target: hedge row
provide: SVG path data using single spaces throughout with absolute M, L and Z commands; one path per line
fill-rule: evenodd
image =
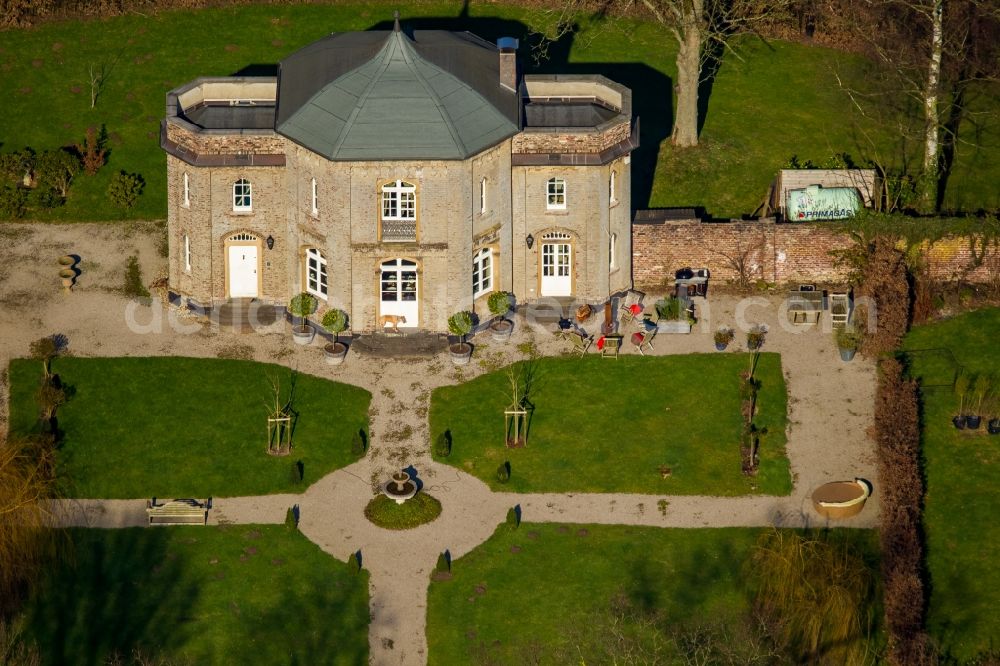
M 884 359 L 879 364 L 879 377 L 875 405 L 875 432 L 881 492 L 881 542 L 885 616 L 889 642 L 888 662 L 894 666 L 918 666 L 933 663 L 931 643 L 923 628 L 926 603 L 923 570 L 923 537 L 921 527 L 921 516 L 924 487 L 920 466 L 920 433 L 917 385 L 914 381 L 905 379 L 902 365 L 897 359 Z

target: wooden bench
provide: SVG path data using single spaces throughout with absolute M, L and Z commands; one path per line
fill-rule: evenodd
M 150 525 L 157 524 L 207 524 L 208 514 L 211 500 L 200 501 L 193 499 L 176 499 L 158 503 L 154 499 L 147 501 L 146 511 Z

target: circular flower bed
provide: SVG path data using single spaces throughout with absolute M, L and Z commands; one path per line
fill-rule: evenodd
M 410 529 L 433 521 L 440 515 L 442 508 L 439 501 L 426 493 L 420 492 L 411 499 L 399 504 L 384 495 L 378 495 L 369 502 L 364 511 L 366 518 L 377 526 L 395 530 Z

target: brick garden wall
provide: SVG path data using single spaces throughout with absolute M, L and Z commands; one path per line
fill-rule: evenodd
M 637 289 L 661 287 L 666 279 L 672 281 L 675 270 L 685 267 L 708 267 L 714 280 L 732 281 L 738 277 L 729 259 L 747 253 L 751 279 L 773 282 L 843 283 L 846 277 L 845 270 L 836 266 L 829 251 L 850 246 L 851 240 L 829 224 L 818 223 L 775 224 L 773 220 L 708 223 L 695 220 L 672 220 L 649 222 L 637 220 L 633 225 L 633 279 Z M 989 282 L 1000 278 L 1000 250 L 995 245 L 988 249 L 981 264 L 972 271 L 973 249 L 968 238 L 947 238 L 927 247 L 925 254 L 932 278 L 944 281 L 961 278 L 973 282 Z

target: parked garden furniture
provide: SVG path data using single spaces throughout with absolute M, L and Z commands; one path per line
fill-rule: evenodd
M 618 335 L 607 335 L 598 339 L 596 344 L 601 353 L 602 357 L 607 358 L 613 358 L 617 360 L 621 344 L 622 336 Z
M 643 312 L 642 301 L 646 293 L 635 290 L 629 289 L 626 293 L 623 301 L 619 309 L 619 316 L 622 323 L 627 323 L 632 321 Z
M 150 525 L 157 524 L 207 524 L 208 512 L 210 505 L 210 500 L 178 499 L 157 503 L 155 497 L 147 501 L 146 513 Z
M 645 329 L 632 334 L 631 340 L 637 351 L 642 355 L 644 355 L 644 348 L 651 350 L 653 349 L 652 341 L 656 334 L 657 329 Z
M 573 345 L 573 352 L 577 354 L 581 357 L 585 356 L 593 342 L 593 336 L 585 336 L 576 332 L 570 332 L 565 334 L 569 338 Z
M 804 285 L 797 289 L 789 291 L 787 299 L 787 314 L 789 322 L 796 325 L 814 325 L 818 323 L 824 307 L 823 291 L 816 291 L 812 285 Z
M 851 311 L 851 303 L 849 294 L 842 292 L 830 293 L 831 322 L 833 327 L 838 328 L 846 326 L 849 322 Z

